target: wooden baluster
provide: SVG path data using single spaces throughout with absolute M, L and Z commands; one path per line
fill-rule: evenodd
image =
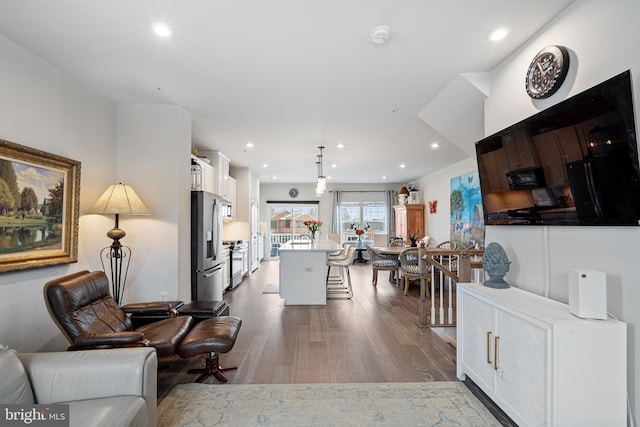
M 420 245 L 418 249 L 418 269 L 420 273 L 420 291 L 419 314 L 419 327 L 428 327 L 427 316 L 426 296 L 425 287 L 425 279 L 427 268 L 427 263 L 424 258 L 426 255 L 426 250 L 423 245 Z M 431 297 L 433 298 L 433 294 Z
M 448 277 L 448 288 L 449 292 L 448 299 L 448 324 L 453 324 L 453 300 L 452 296 L 453 294 L 453 290 L 452 285 L 453 281 L 451 277 Z M 449 270 L 451 270 L 452 262 L 452 255 L 448 255 L 448 262 Z

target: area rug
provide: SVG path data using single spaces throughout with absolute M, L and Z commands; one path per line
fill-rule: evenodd
M 278 294 L 279 292 L 279 284 L 268 284 L 264 289 L 262 293 L 265 294 Z
M 176 386 L 158 407 L 158 427 L 189 426 L 448 426 L 501 426 L 498 422 L 471 392 L 461 382 L 423 382 L 419 383 L 278 384 L 183 384 Z

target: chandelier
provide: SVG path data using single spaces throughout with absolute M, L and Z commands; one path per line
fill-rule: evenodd
M 325 147 L 323 146 L 319 146 L 320 153 L 317 157 L 316 163 L 318 171 L 318 176 L 317 181 L 315 187 L 315 192 L 317 197 L 321 197 L 326 190 L 326 178 L 323 174 L 322 156 L 322 151 Z

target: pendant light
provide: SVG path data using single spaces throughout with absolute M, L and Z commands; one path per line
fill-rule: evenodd
M 316 191 L 316 196 L 319 197 L 323 195 L 326 190 L 326 178 L 323 174 L 322 151 L 325 147 L 323 146 L 319 146 L 320 153 L 317 157 L 318 159 L 316 163 L 318 168 L 318 176 L 315 189 Z

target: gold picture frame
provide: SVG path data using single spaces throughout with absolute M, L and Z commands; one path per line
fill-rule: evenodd
M 0 139 L 0 273 L 9 271 L 20 270 L 77 262 L 80 183 L 80 162 L 4 140 Z

